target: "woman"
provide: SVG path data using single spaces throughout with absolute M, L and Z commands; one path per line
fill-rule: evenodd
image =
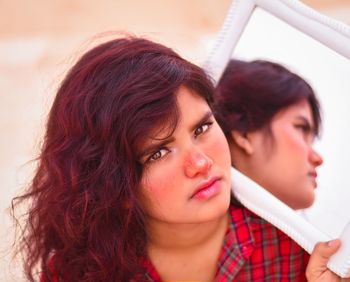
M 50 113 L 38 168 L 27 194 L 16 201 L 30 200 L 31 204 L 21 246 L 25 256 L 25 271 L 28 278 L 33 281 L 38 268 L 43 281 L 189 281 L 256 281 L 262 278 L 266 281 L 303 280 L 307 257 L 298 245 L 281 232 L 244 208 L 230 204 L 230 165 L 229 150 L 226 138 L 213 117 L 210 107 L 213 89 L 211 83 L 200 68 L 182 59 L 170 49 L 144 39 L 122 37 L 100 45 L 83 55 L 68 73 L 58 91 Z M 318 267 L 327 265 L 323 258 L 329 257 L 337 248 L 321 244 L 311 261 L 308 275 L 314 282 L 327 271 Z
M 217 88 L 216 105 L 217 119 L 229 141 L 232 161 L 232 165 L 269 191 L 282 201 L 294 209 L 308 208 L 314 202 L 314 190 L 317 185 L 316 181 L 317 175 L 316 169 L 324 162 L 321 157 L 313 148 L 313 142 L 319 131 L 321 122 L 319 104 L 311 87 L 301 78 L 280 65 L 262 60 L 250 62 L 231 60 L 220 81 Z

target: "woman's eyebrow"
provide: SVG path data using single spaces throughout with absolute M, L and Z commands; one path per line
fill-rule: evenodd
M 200 120 L 196 122 L 193 126 L 192 125 L 190 130 L 193 131 L 199 127 L 199 126 L 203 125 L 203 123 L 207 122 L 213 115 L 212 111 L 208 111 L 204 113 L 204 114 Z
M 311 122 L 309 119 L 302 115 L 298 115 L 296 118 L 305 123 L 313 133 L 316 130 L 314 125 L 312 120 Z
M 309 121 L 309 119 L 302 115 L 298 115 L 296 118 L 304 122 L 311 127 L 312 127 L 312 122 Z
M 170 143 L 175 141 L 175 137 L 171 136 L 167 138 L 159 140 L 155 138 L 152 138 L 152 141 L 150 145 L 146 145 L 139 156 L 140 159 L 154 152 L 158 149 L 163 147 Z M 206 122 L 213 116 L 213 114 L 210 110 L 204 113 L 204 114 L 191 128 L 190 130 L 193 131 Z

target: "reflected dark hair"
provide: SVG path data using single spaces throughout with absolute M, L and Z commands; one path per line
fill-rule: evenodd
M 268 129 L 272 119 L 279 111 L 300 101 L 306 99 L 310 105 L 315 128 L 315 134 L 318 135 L 321 122 L 320 109 L 319 103 L 311 86 L 299 76 L 280 65 L 269 61 L 259 60 L 248 62 L 232 59 L 229 63 L 224 73 L 217 86 L 215 100 L 215 117 L 226 135 L 229 139 L 231 130 L 237 130 L 243 133 L 251 132 L 260 129 Z
M 200 68 L 184 60 L 172 50 L 159 44 L 141 38 L 127 37 L 106 42 L 94 48 L 83 55 L 67 74 L 58 91 L 49 114 L 44 140 L 35 175 L 26 194 L 14 199 L 12 204 L 15 208 L 21 203 L 29 201 L 30 206 L 19 247 L 24 255 L 25 272 L 29 280 L 34 281 L 39 266 L 42 278 L 46 281 L 52 281 L 52 268 L 61 281 L 128 281 L 140 272 L 139 258 L 144 256 L 147 239 L 144 213 L 139 202 L 139 185 L 143 171 L 138 159 L 138 147 L 152 130 L 166 123 L 175 129 L 178 118 L 176 94 L 180 86 L 186 86 L 211 103 L 213 90 L 212 83 Z

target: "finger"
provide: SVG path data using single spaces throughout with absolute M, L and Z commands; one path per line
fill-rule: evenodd
M 340 245 L 340 240 L 336 239 L 328 242 L 321 242 L 316 244 L 314 249 L 310 257 L 306 272 L 306 274 L 309 279 L 309 281 L 312 281 L 311 277 L 312 278 L 318 277 L 322 276 L 325 271 L 327 271 L 327 264 L 331 256 L 339 249 Z
M 328 262 L 331 256 L 339 249 L 340 245 L 340 240 L 336 239 L 328 242 L 320 242 L 316 244 L 314 249 L 311 255 L 310 260 L 311 263 L 317 263 L 317 265 L 326 265 Z

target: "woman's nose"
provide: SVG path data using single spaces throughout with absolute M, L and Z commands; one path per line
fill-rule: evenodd
M 201 174 L 206 174 L 210 169 L 213 163 L 212 159 L 202 152 L 200 151 L 197 151 L 189 153 L 185 160 L 184 166 L 186 176 L 191 178 Z
M 315 150 L 311 148 L 310 155 L 310 159 L 311 163 L 315 165 L 315 167 L 319 166 L 323 163 L 323 159 L 321 155 Z

